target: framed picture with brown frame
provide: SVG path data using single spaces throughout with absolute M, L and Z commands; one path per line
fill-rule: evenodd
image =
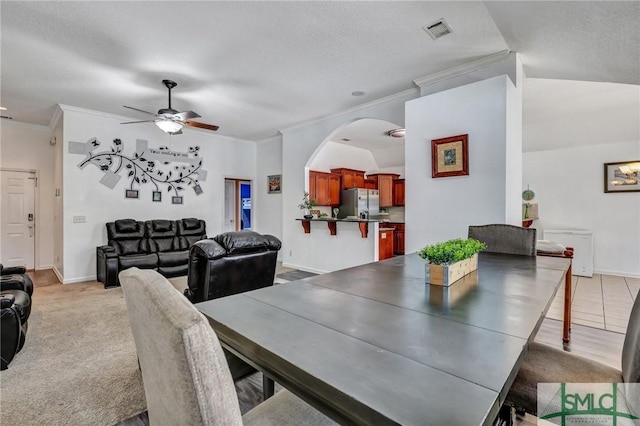
M 468 134 L 464 134 L 445 138 L 431 140 L 432 168 L 432 178 L 436 178 L 469 175 L 468 146 Z
M 604 193 L 621 192 L 640 192 L 640 160 L 628 161 L 608 163 L 604 163 Z

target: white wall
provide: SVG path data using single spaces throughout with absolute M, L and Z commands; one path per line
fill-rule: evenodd
M 506 182 L 510 179 L 521 180 L 521 165 L 506 165 L 511 160 L 507 155 L 507 145 L 512 144 L 521 145 L 521 140 L 507 129 L 507 114 L 516 114 L 520 106 L 511 104 L 518 97 L 509 94 L 516 89 L 509 78 L 505 75 L 437 93 L 407 102 L 406 107 L 406 123 L 407 135 L 405 139 L 406 197 L 405 217 L 407 229 L 406 238 L 406 252 L 415 251 L 430 243 L 467 236 L 468 225 L 494 223 L 520 223 L 512 220 L 509 211 L 520 210 L 519 187 L 514 195 L 514 188 L 508 188 Z M 431 140 L 460 134 L 468 134 L 469 160 L 469 176 L 432 179 L 431 174 Z
M 379 169 L 379 173 L 385 173 L 396 174 L 400 175 L 399 179 L 400 179 L 404 178 L 405 172 L 405 166 L 395 166 L 391 167 L 382 167 Z
M 379 172 L 397 173 L 403 175 L 404 175 L 405 154 L 405 149 L 404 142 L 398 141 L 398 146 L 392 147 L 391 148 L 377 149 L 372 150 L 372 153 L 379 167 Z M 397 171 L 390 171 L 395 170 Z
M 2 120 L 2 125 L 0 129 L 1 148 L 0 167 L 7 168 L 29 170 L 37 170 L 39 178 L 36 194 L 37 199 L 36 208 L 36 248 L 35 269 L 41 269 L 52 268 L 54 261 L 54 243 L 53 239 L 54 221 L 54 147 L 49 142 L 53 135 L 48 127 L 29 124 L 7 120 Z
M 285 265 L 309 270 L 326 271 L 335 270 L 372 261 L 372 254 L 374 250 L 374 239 L 371 232 L 366 240 L 357 236 L 357 225 L 350 223 L 338 224 L 337 234 L 357 237 L 341 240 L 330 236 L 325 223 L 312 223 L 311 233 L 305 235 L 299 221 L 294 220 L 302 216 L 298 207 L 305 189 L 305 166 L 318 147 L 326 140 L 330 140 L 337 130 L 354 121 L 363 118 L 373 118 L 385 120 L 402 125 L 404 121 L 404 105 L 406 101 L 417 97 L 417 90 L 412 90 L 398 95 L 311 123 L 283 130 L 283 180 L 283 205 L 282 209 L 283 223 L 283 261 Z
M 541 239 L 543 229 L 563 229 L 572 228 L 592 230 L 594 245 L 594 272 L 617 275 L 640 277 L 640 193 L 604 193 L 603 184 L 603 163 L 640 159 L 640 141 L 630 141 L 542 151 L 524 153 L 524 180 L 535 192 L 539 210 L 540 220 L 534 222 Z
M 256 150 L 257 163 L 256 180 L 253 191 L 254 197 L 254 231 L 264 234 L 270 234 L 282 240 L 282 193 L 268 194 L 267 189 L 267 176 L 282 174 L 282 138 L 279 134 L 277 137 L 271 138 L 257 143 Z M 285 176 L 283 176 L 282 184 L 284 190 L 288 183 Z M 282 258 L 282 251 L 277 254 Z
M 63 160 L 64 246 L 64 283 L 94 279 L 96 274 L 96 247 L 107 242 L 105 223 L 122 218 L 134 218 L 138 220 L 159 219 L 177 219 L 187 217 L 196 217 L 206 220 L 208 235 L 212 236 L 222 232 L 224 213 L 224 177 L 243 178 L 254 181 L 256 170 L 256 145 L 252 142 L 218 136 L 211 132 L 188 129 L 181 135 L 172 136 L 164 133 L 152 124 L 121 125 L 122 117 L 71 107 L 63 106 L 64 138 Z M 134 155 L 136 139 L 146 139 L 151 147 L 168 146 L 170 150 L 186 152 L 190 146 L 200 146 L 200 155 L 203 160 L 203 168 L 209 172 L 205 182 L 200 182 L 204 192 L 198 197 L 190 186 L 183 191 L 184 205 L 172 205 L 169 193 L 164 189 L 162 203 L 151 202 L 152 185 L 147 184 L 140 187 L 140 199 L 125 199 L 124 192 L 130 183 L 125 174 L 113 190 L 99 183 L 104 174 L 96 167 L 90 165 L 81 170 L 77 166 L 85 156 L 68 153 L 69 141 L 84 142 L 94 137 L 102 143 L 98 151 L 110 148 L 113 138 L 121 138 L 124 147 L 123 154 Z M 73 223 L 73 216 L 86 216 L 86 223 Z M 254 216 L 260 216 L 260 209 L 254 209 Z
M 640 193 L 604 193 L 603 163 L 640 160 L 640 86 L 606 83 L 557 80 L 527 79 L 525 86 L 525 125 L 523 129 L 524 152 L 523 159 L 523 184 L 535 190 L 540 219 L 534 222 L 541 238 L 543 229 L 581 228 L 593 231 L 594 251 L 594 272 L 628 276 L 640 276 Z
M 312 170 L 328 172 L 333 168 L 349 168 L 357 170 L 361 170 L 368 174 L 378 172 L 378 166 L 370 150 L 355 147 L 330 141 L 327 141 L 316 153 L 309 163 L 309 169 Z

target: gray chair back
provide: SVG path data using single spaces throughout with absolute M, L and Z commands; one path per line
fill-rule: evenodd
M 123 290 L 132 331 L 140 363 L 149 415 L 149 423 L 155 425 L 243 425 L 234 384 L 221 347 L 216 335 L 203 315 L 162 276 L 155 271 L 138 269 L 134 267 L 120 273 L 119 277 Z
M 468 237 L 481 241 L 487 245 L 485 252 L 499 253 L 532 256 L 536 256 L 536 229 L 503 224 L 488 224 L 490 225 L 473 226 L 469 226 L 468 231 Z
M 630 316 L 623 347 L 621 364 L 624 383 L 640 383 L 640 293 L 637 294 Z

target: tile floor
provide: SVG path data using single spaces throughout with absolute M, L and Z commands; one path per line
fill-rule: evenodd
M 595 274 L 591 278 L 578 276 L 573 276 L 572 315 L 572 323 L 625 334 L 633 302 L 640 292 L 640 278 L 634 278 Z M 560 288 L 547 314 L 547 318 L 562 320 L 564 288 Z

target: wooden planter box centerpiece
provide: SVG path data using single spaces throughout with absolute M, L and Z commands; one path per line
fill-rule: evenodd
M 477 269 L 477 263 L 478 253 L 484 249 L 486 245 L 474 239 L 455 239 L 424 247 L 418 254 L 421 258 L 428 260 L 425 266 L 425 283 L 434 285 L 449 286 Z

